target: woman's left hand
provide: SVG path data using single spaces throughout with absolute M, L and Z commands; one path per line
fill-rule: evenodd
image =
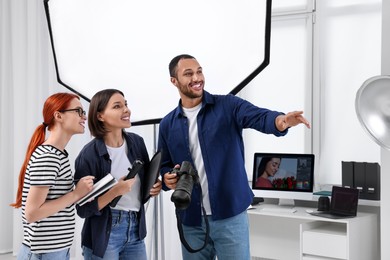
M 157 196 L 160 192 L 162 188 L 162 184 L 161 180 L 158 179 L 157 181 L 150 190 L 150 195 L 153 196 Z

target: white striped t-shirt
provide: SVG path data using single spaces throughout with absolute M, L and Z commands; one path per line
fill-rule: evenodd
M 25 208 L 27 196 L 30 186 L 50 186 L 49 191 L 47 196 L 47 200 L 52 200 L 60 197 L 74 189 L 73 177 L 67 153 L 61 151 L 50 145 L 41 145 L 36 148 L 31 157 L 26 170 L 22 196 L 22 217 L 24 233 L 23 243 L 30 248 L 32 253 L 44 253 L 56 251 L 68 248 L 72 245 L 74 236 L 75 222 L 75 211 L 74 204 L 61 210 L 55 214 L 39 221 L 31 223 L 27 223 L 25 216 Z

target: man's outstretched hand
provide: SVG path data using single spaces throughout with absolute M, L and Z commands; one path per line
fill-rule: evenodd
M 276 118 L 275 123 L 278 130 L 282 132 L 283 131 L 290 127 L 293 127 L 299 124 L 303 124 L 307 126 L 306 127 L 310 129 L 310 124 L 307 119 L 303 117 L 303 111 L 294 111 L 292 112 L 288 112 L 288 113 L 284 115 L 280 115 Z

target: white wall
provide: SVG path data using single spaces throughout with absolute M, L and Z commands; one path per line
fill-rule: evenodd
M 318 86 L 320 99 L 318 100 L 320 108 L 319 114 L 314 115 L 319 119 L 319 142 L 315 144 L 318 149 L 318 154 L 320 158 L 319 179 L 319 183 L 341 184 L 341 161 L 357 161 L 380 162 L 380 149 L 366 134 L 360 124 L 355 112 L 355 99 L 356 93 L 365 80 L 380 73 L 381 50 L 380 46 L 381 38 L 381 0 L 375 0 L 368 1 L 362 0 L 350 0 L 346 1 L 334 0 L 326 1 L 317 1 L 317 27 L 318 37 L 316 54 L 318 55 Z

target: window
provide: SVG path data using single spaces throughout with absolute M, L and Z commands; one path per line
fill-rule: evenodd
M 258 106 L 267 108 L 273 110 L 287 112 L 295 110 L 303 110 L 306 116 L 311 122 L 312 108 L 312 71 L 313 19 L 314 11 L 308 11 L 309 7 L 306 6 L 298 12 L 294 5 L 288 13 L 288 8 L 280 8 L 276 1 L 277 6 L 273 8 L 273 16 L 271 28 L 271 45 L 270 64 L 245 88 L 238 95 Z M 247 171 L 249 173 L 253 163 L 249 158 L 253 158 L 253 153 L 264 151 L 271 152 L 312 153 L 312 132 L 303 127 L 292 128 L 288 135 L 282 138 L 278 138 L 272 135 L 266 135 L 250 129 L 244 131 L 246 166 Z

